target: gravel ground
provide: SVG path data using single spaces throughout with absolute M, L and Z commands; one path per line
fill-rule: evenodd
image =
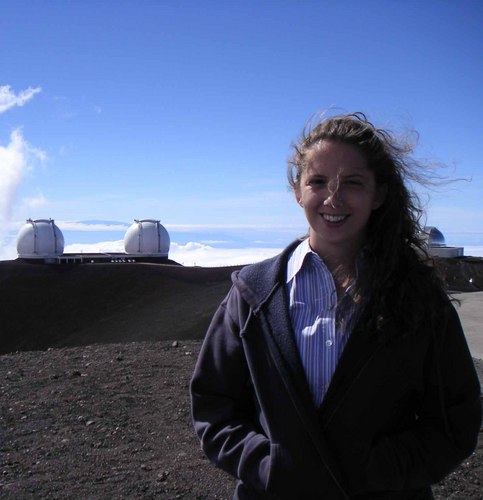
M 230 499 L 234 481 L 224 473 L 211 466 L 201 452 L 190 422 L 188 384 L 201 341 L 161 341 L 99 345 L 12 353 L 0 356 L 1 411 L 0 416 L 0 497 L 4 499 L 62 499 L 69 498 L 102 499 L 109 498 Z M 436 499 L 482 499 L 483 447 L 481 439 L 477 451 L 443 482 L 434 488 Z M 482 374 L 483 363 L 478 361 L 477 366 Z

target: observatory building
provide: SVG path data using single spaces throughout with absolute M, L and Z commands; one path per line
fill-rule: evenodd
M 64 246 L 64 239 L 61 230 L 57 227 L 52 219 L 38 219 L 36 220 L 28 219 L 25 224 L 21 229 L 18 235 L 17 242 L 17 253 L 20 258 L 31 259 L 42 259 L 45 261 L 55 261 L 55 259 L 63 254 Z
M 158 220 L 144 219 L 146 220 L 135 220 L 125 234 L 124 241 L 125 253 L 133 255 L 147 255 L 163 257 L 168 257 L 170 245 L 170 238 L 166 229 L 162 226 Z
M 61 231 L 55 224 L 53 219 L 28 219 L 25 225 L 20 229 L 17 239 L 17 252 L 19 258 L 30 262 L 63 264 L 76 263 L 107 263 L 144 262 L 178 264 L 169 259 L 170 239 L 168 232 L 158 220 L 151 219 L 135 220 L 126 232 L 124 239 L 125 253 L 114 252 L 110 253 L 64 253 L 64 238 Z
M 449 258 L 456 257 L 460 257 L 464 255 L 464 247 L 452 247 L 446 246 L 445 240 L 444 236 L 440 230 L 435 227 L 431 226 L 424 227 L 425 238 L 427 242 L 428 246 L 428 251 L 431 256 Z

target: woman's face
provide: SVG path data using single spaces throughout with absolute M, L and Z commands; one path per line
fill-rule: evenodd
M 366 228 L 373 210 L 378 209 L 384 200 L 385 189 L 377 186 L 374 174 L 368 167 L 365 159 L 355 146 L 336 141 L 324 141 L 308 154 L 308 166 L 303 172 L 300 180 L 295 186 L 296 199 L 303 208 L 310 227 L 309 235 L 311 248 L 321 256 L 328 255 L 355 255 L 364 243 Z

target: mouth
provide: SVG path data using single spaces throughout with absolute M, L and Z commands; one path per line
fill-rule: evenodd
M 348 218 L 348 215 L 333 215 L 327 214 L 323 213 L 325 214 L 321 214 L 324 220 L 331 223 L 338 223 L 343 221 Z

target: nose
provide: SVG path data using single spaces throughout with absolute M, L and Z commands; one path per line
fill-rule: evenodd
M 332 193 L 324 200 L 323 205 L 325 206 L 329 206 L 333 208 L 337 208 L 342 206 L 342 204 L 339 197 L 336 193 Z
M 342 204 L 339 188 L 339 182 L 337 181 L 334 183 L 329 183 L 327 196 L 323 203 L 324 206 L 329 206 L 333 208 L 339 208 Z

